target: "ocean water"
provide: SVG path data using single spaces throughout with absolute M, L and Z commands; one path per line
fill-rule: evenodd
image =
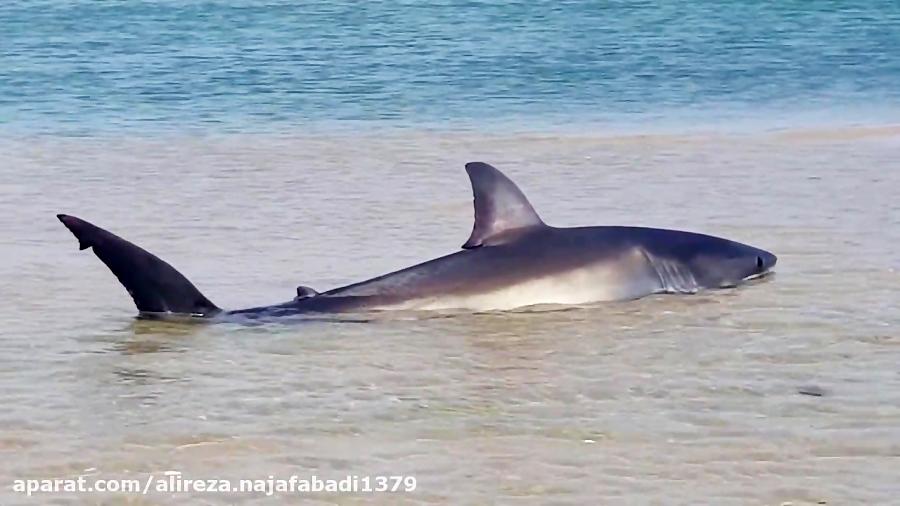
M 683 128 L 686 117 L 722 125 L 735 122 L 794 124 L 797 115 L 813 120 L 887 121 L 896 117 L 900 95 L 900 4 L 892 0 L 807 2 L 559 1 L 402 1 L 380 2 L 330 1 L 137 1 L 31 0 L 0 5 L 0 121 L 6 130 L 84 135 L 100 131 L 304 131 L 377 121 L 412 127 L 480 128 L 488 124 L 532 129 L 577 124 L 629 126 L 643 130 L 649 125 Z
M 645 504 L 792 505 L 898 504 L 900 448 L 900 86 L 900 3 L 885 2 L 176 2 L 33 1 L 0 3 L 0 407 L 0 504 L 154 504 Z M 78 215 L 138 243 L 176 266 L 220 307 L 237 308 L 289 300 L 300 283 L 324 290 L 456 251 L 471 231 L 471 192 L 462 164 L 475 159 L 493 163 L 519 184 L 546 222 L 560 226 L 627 224 L 685 229 L 725 236 L 777 253 L 776 275 L 737 289 L 578 307 L 481 313 L 363 315 L 366 321 L 314 321 L 291 325 L 198 325 L 137 321 L 131 300 L 112 275 L 58 223 L 56 212 Z M 148 478 L 173 469 L 195 479 L 400 474 L 417 477 L 415 493 L 281 495 L 271 502 L 258 494 L 53 494 L 27 498 L 10 488 L 18 478 Z

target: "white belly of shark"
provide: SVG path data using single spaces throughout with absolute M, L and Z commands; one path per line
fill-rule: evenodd
M 405 310 L 443 310 L 458 309 L 482 311 L 496 310 L 500 311 L 538 305 L 576 305 L 607 301 L 630 300 L 660 291 L 661 287 L 657 279 L 645 276 L 631 277 L 613 265 L 580 268 L 563 273 L 531 279 L 518 283 L 497 288 L 493 290 L 474 293 L 447 293 L 435 296 L 412 299 L 396 305 L 378 309 Z

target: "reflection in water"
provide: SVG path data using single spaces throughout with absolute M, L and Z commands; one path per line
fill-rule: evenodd
M 107 347 L 108 351 L 129 355 L 155 353 L 180 353 L 188 349 L 190 339 L 201 334 L 203 330 L 198 325 L 178 322 L 169 322 L 154 320 L 135 319 L 120 331 L 117 341 L 112 343 Z M 123 340 L 122 335 L 130 337 Z
M 173 352 L 182 352 L 187 349 L 183 346 L 176 346 L 169 342 L 150 340 L 132 340 L 114 344 L 110 347 L 110 351 L 118 352 L 126 355 L 137 354 Z
M 120 383 L 128 385 L 139 386 L 144 386 L 156 383 L 179 381 L 179 378 L 167 377 L 149 369 L 129 368 L 120 368 L 113 371 Z
M 170 322 L 161 320 L 136 319 L 129 325 L 128 329 L 136 336 L 184 337 L 195 335 L 203 331 L 200 323 L 191 323 L 179 321 Z

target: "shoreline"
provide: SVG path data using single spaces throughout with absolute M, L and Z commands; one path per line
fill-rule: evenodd
M 629 128 L 617 129 L 599 125 L 584 125 L 580 127 L 499 129 L 438 128 L 429 126 L 362 124 L 332 129 L 312 129 L 306 132 L 296 131 L 204 131 L 195 129 L 154 131 L 95 132 L 76 135 L 40 132 L 7 133 L 0 127 L 0 144 L 19 144 L 23 142 L 84 142 L 97 143 L 198 141 L 216 143 L 246 139 L 251 141 L 266 140 L 278 142 L 305 141 L 323 141 L 352 138 L 367 141 L 410 143 L 416 140 L 466 143 L 491 141 L 499 143 L 510 142 L 529 142 L 533 143 L 562 142 L 569 144 L 604 144 L 620 146 L 641 145 L 701 144 L 740 142 L 808 143 L 827 142 L 846 142 L 900 138 L 900 118 L 894 121 L 874 122 L 867 124 L 853 122 L 822 125 L 759 125 L 722 131 L 709 126 L 698 125 L 679 131 L 663 129 L 650 129 L 643 131 Z

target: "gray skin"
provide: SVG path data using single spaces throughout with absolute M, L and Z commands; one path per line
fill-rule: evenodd
M 611 226 L 560 228 L 545 225 L 517 186 L 499 171 L 486 163 L 475 162 L 465 165 L 474 189 L 475 223 L 471 236 L 460 251 L 365 281 L 319 293 L 309 287 L 298 287 L 297 296 L 286 303 L 224 312 L 204 296 L 185 277 L 167 263 L 126 240 L 76 217 L 58 214 L 59 220 L 77 236 L 81 249 L 92 248 L 131 294 L 142 317 L 151 318 L 185 315 L 211 320 L 260 319 L 319 313 L 355 312 L 388 309 L 502 309 L 537 304 L 573 304 L 637 298 L 656 293 L 694 293 L 700 290 L 730 287 L 769 273 L 778 259 L 767 251 L 733 241 L 697 233 L 651 228 Z

